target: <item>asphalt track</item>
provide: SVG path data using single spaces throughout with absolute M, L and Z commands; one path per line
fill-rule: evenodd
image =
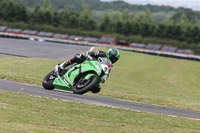
M 58 44 L 57 42 L 57 44 L 49 42 L 44 42 L 25 40 L 16 39 L 6 38 L 1 38 L 0 36 L 0 57 L 11 56 L 23 57 L 38 58 L 47 58 L 51 59 L 64 60 L 71 57 L 75 54 L 77 53 L 81 53 L 86 51 L 89 50 L 90 47 L 86 46 L 82 46 L 82 47 L 76 45 Z
M 108 97 L 103 97 L 96 95 L 77 95 L 70 92 L 67 92 L 55 90 L 46 90 L 39 86 L 28 85 L 4 80 L 0 80 L 0 91 L 5 91 L 18 93 L 22 93 L 35 96 L 42 96 L 51 98 L 84 103 L 93 104 L 100 106 L 104 106 L 109 107 L 127 109 L 137 111 L 149 112 L 162 114 L 166 115 L 184 117 L 196 119 L 200 120 L 200 111 L 189 110 L 185 109 L 181 109 L 163 106 L 153 105 L 124 100 L 116 99 Z M 12 39 L 0 38 L 0 57 L 12 56 L 34 58 L 44 58 L 57 59 L 62 60 L 70 57 L 77 53 L 84 52 L 90 49 L 90 47 L 85 47 L 73 45 L 59 44 L 43 42 L 40 42 L 25 40 Z

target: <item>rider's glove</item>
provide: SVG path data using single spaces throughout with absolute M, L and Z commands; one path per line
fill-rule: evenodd
M 88 51 L 85 53 L 85 56 L 88 61 L 89 60 L 94 60 L 92 56 L 90 55 Z
M 62 72 L 63 68 L 64 69 L 62 65 L 59 64 L 55 66 L 54 71 L 59 73 Z
M 86 56 L 87 60 L 94 60 L 92 59 L 94 58 L 89 55 Z

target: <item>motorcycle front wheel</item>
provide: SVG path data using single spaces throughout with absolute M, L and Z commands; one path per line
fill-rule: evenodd
M 93 87 L 97 86 L 98 82 L 98 78 L 96 76 L 92 76 L 89 80 L 85 80 L 84 77 L 80 79 L 74 87 L 73 92 L 73 93 L 78 94 L 83 94 L 91 90 Z
M 51 71 L 50 73 L 46 75 L 42 82 L 42 86 L 46 89 L 49 90 L 53 90 L 55 87 L 54 88 L 53 84 L 55 77 L 53 75 L 54 71 Z

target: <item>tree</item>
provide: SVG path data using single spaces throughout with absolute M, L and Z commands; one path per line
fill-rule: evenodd
M 143 23 L 154 24 L 154 20 L 152 15 L 150 11 L 148 9 L 146 12 L 139 15 L 136 19 L 136 21 L 137 21 L 143 24 Z
M 128 21 L 124 23 L 123 26 L 123 34 L 126 35 L 130 35 L 132 31 L 132 27 L 131 22 Z
M 140 33 L 141 28 L 139 27 L 141 27 L 141 23 L 140 23 L 137 21 L 133 21 L 132 24 L 132 29 L 131 33 L 135 35 L 139 35 Z
M 33 13 L 32 12 L 30 19 L 31 17 L 31 22 L 37 23 L 52 24 L 56 24 L 53 22 L 53 18 L 55 20 L 54 16 L 52 15 L 58 15 L 53 13 L 55 12 L 52 10 L 52 6 L 49 1 L 50 0 L 44 0 L 43 4 L 42 6 L 38 5 L 36 6 Z M 59 16 L 55 16 L 57 17 Z
M 126 7 L 126 9 L 124 9 L 122 13 L 121 18 L 123 21 L 132 21 L 134 17 L 132 13 L 131 15 L 129 11 Z
M 52 6 L 49 0 L 44 0 L 42 7 L 43 11 L 47 11 L 51 12 L 52 10 Z
M 61 25 L 63 25 L 65 27 L 69 27 L 70 24 L 69 23 L 70 16 L 74 15 L 75 14 L 70 14 L 70 13 L 67 7 L 65 6 L 61 12 L 60 13 L 60 21 Z
M 43 13 L 42 9 L 38 4 L 35 8 L 33 13 L 31 13 L 30 20 L 31 22 L 36 23 L 41 23 L 39 24 L 44 23 L 43 18 Z
M 77 15 L 74 14 L 70 15 L 70 16 L 68 25 L 69 23 L 70 27 L 74 28 L 78 28 L 79 26 L 79 19 Z
M 1 19 L 12 22 L 17 21 L 27 21 L 28 18 L 27 11 L 24 5 L 20 3 L 18 3 L 12 0 L 2 0 L 0 3 L 0 9 Z
M 115 26 L 115 32 L 120 33 L 118 34 L 123 34 L 123 24 L 121 20 L 118 20 Z
M 108 14 L 103 14 L 102 18 L 101 19 L 100 27 L 100 31 L 106 32 L 110 32 L 112 29 L 112 23 L 110 17 L 109 18 Z
M 53 17 L 52 5 L 51 5 L 49 0 L 44 0 L 42 8 L 42 15 L 43 13 L 42 17 L 42 21 L 45 23 L 52 24 L 53 22 L 52 23 Z
M 161 23 L 162 24 L 159 24 L 156 28 L 154 35 L 161 38 L 165 37 L 166 33 L 166 29 L 165 31 L 166 27 L 165 25 Z
M 118 13 L 114 13 L 114 15 L 110 16 L 110 19 L 114 21 L 115 22 L 119 21 L 120 19 L 121 21 L 121 15 L 117 12 Z
M 58 12 L 56 10 L 53 15 L 52 22 L 53 20 L 53 25 L 57 27 L 59 26 L 60 22 L 60 17 Z
M 191 25 L 191 24 L 188 18 L 185 13 L 182 13 L 178 24 L 182 27 L 185 28 L 190 25 Z
M 176 25 L 173 25 L 171 29 L 172 37 L 174 39 L 176 39 L 182 41 L 184 40 L 184 32 L 183 28 L 179 25 L 175 24 Z
M 83 5 L 83 9 L 81 13 L 80 12 L 79 22 L 79 26 L 81 29 L 88 30 L 95 30 L 96 28 L 96 22 L 92 17 L 92 13 L 90 9 L 89 5 L 85 5 L 87 4 Z
M 192 33 L 191 31 L 192 37 L 193 42 L 197 43 L 200 42 L 200 31 L 199 27 L 196 26 L 192 27 L 192 31 L 191 29 Z
M 192 35 L 193 30 L 192 32 L 192 27 L 191 26 L 187 26 L 185 32 L 184 31 L 184 36 L 185 38 L 183 39 L 190 43 L 193 42 L 192 37 L 193 33 Z
M 150 11 L 149 10 L 145 12 L 147 13 L 140 14 L 136 19 L 137 20 L 135 20 L 138 27 L 137 28 L 138 31 L 137 31 L 140 35 L 147 36 L 153 36 L 154 32 L 154 25 L 153 18 Z M 136 25 L 133 26 L 136 27 Z

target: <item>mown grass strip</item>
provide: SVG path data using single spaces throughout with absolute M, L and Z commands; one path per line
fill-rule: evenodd
M 200 132 L 200 123 L 198 120 L 194 120 L 185 118 L 173 117 L 157 114 L 138 112 L 128 110 L 120 109 L 115 109 L 107 107 L 102 107 L 91 105 L 79 103 L 71 102 L 66 102 L 59 100 L 55 100 L 42 97 L 36 97 L 28 96 L 23 94 L 19 94 L 11 93 L 0 91 L 0 132 L 10 132 L 14 133 L 25 132 L 46 132 L 50 133 L 57 132 L 84 132 L 82 133 L 89 132 L 101 133 L 104 132 L 116 132 L 114 133 L 123 132 L 131 133 L 134 132 L 146 132 L 150 133 L 165 132 L 167 133 L 176 132 L 186 133 L 191 132 Z

